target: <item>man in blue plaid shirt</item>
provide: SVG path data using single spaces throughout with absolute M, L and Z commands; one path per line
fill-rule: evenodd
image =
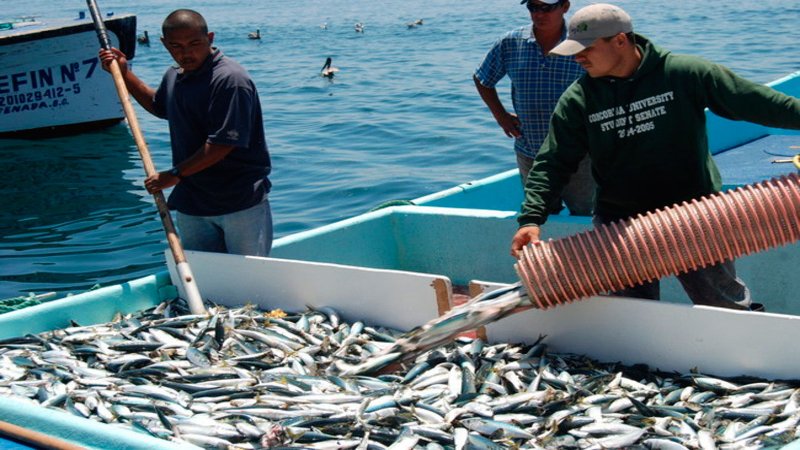
M 474 74 L 475 85 L 480 95 L 507 136 L 515 138 L 515 150 L 523 187 L 535 157 L 547 134 L 551 115 L 562 92 L 585 71 L 571 57 L 547 56 L 550 50 L 566 38 L 566 26 L 564 16 L 570 6 L 569 0 L 522 0 L 530 12 L 532 24 L 511 31 L 496 42 Z M 595 185 L 592 175 L 588 156 L 582 163 L 561 196 L 573 215 L 591 215 Z M 508 112 L 500 100 L 495 86 L 506 75 L 510 77 L 512 101 L 515 113 Z M 554 213 L 562 209 L 560 204 L 551 206 Z

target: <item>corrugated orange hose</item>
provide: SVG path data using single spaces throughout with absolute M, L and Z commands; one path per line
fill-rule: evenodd
M 674 275 L 745 255 L 794 242 L 800 239 L 800 176 L 793 174 L 662 209 L 622 221 L 596 227 L 592 230 L 561 239 L 542 241 L 525 247 L 515 267 L 520 279 L 526 288 L 532 303 L 542 309 L 603 293 L 612 292 L 670 275 Z M 800 169 L 800 154 L 792 160 Z

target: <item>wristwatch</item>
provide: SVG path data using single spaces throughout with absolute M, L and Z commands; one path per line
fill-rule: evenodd
M 171 175 L 179 179 L 179 180 L 183 178 L 182 177 L 180 171 L 177 167 L 173 167 L 167 172 Z

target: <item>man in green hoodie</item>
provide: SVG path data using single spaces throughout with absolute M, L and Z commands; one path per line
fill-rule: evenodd
M 585 155 L 590 155 L 593 175 L 598 185 L 594 211 L 596 224 L 615 221 L 721 191 L 721 177 L 708 148 L 704 110 L 706 106 L 717 114 L 733 120 L 744 120 L 772 127 L 800 129 L 800 100 L 738 77 L 726 68 L 695 57 L 673 54 L 656 46 L 642 36 L 634 33 L 630 16 L 620 8 L 607 4 L 593 4 L 576 12 L 569 24 L 568 38 L 552 50 L 553 54 L 574 56 L 587 72 L 565 91 L 555 109 L 548 134 L 535 160 L 527 181 L 518 230 L 512 239 L 511 254 L 517 258 L 525 245 L 540 240 L 540 228 L 548 217 L 547 204 L 561 192 Z M 679 279 L 693 303 L 737 309 L 755 309 L 746 286 L 736 275 L 733 261 L 726 262 L 680 275 Z M 615 293 L 624 296 L 659 299 L 659 285 L 656 281 Z

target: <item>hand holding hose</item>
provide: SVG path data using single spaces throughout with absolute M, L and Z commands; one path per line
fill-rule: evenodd
M 538 225 L 532 225 L 519 228 L 512 239 L 510 255 L 517 259 L 520 257 L 522 249 L 529 243 L 535 243 L 539 241 L 541 229 Z

